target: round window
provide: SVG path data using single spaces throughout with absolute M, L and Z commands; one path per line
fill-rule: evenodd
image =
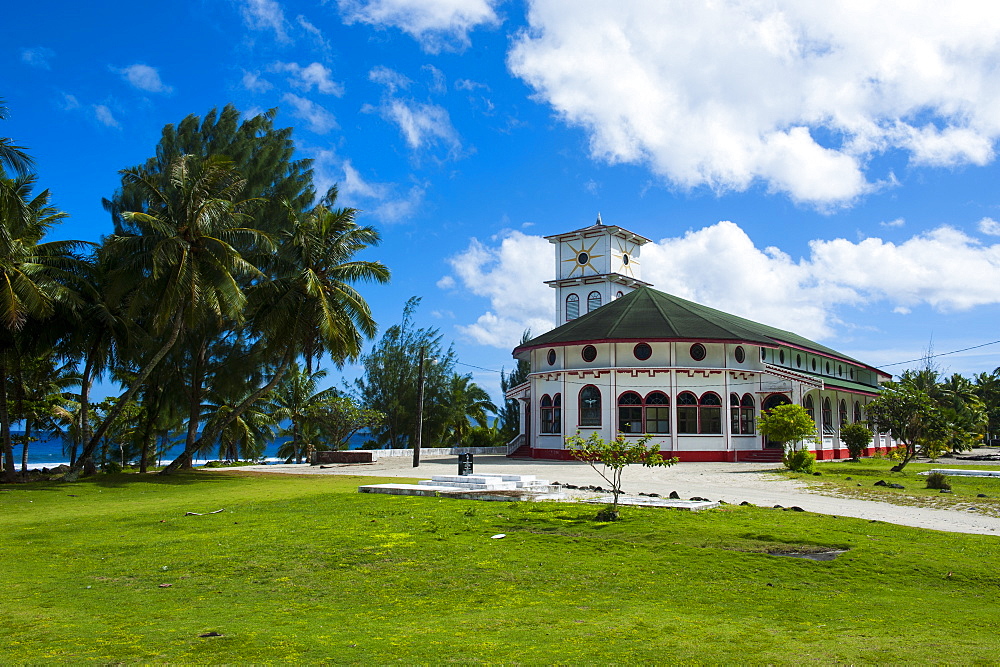
M 589 257 L 588 253 L 584 252 L 580 252 L 577 258 L 577 262 L 582 265 L 586 265 L 589 261 Z
M 556 362 L 557 356 L 554 349 L 550 349 L 547 354 L 547 359 L 548 365 L 553 366 Z
M 583 348 L 582 353 L 582 358 L 587 362 L 593 362 L 597 356 L 597 352 L 596 348 L 592 345 L 588 345 Z
M 646 343 L 639 343 L 635 345 L 633 352 L 635 357 L 639 360 L 647 360 L 651 357 L 652 351 L 650 346 Z
M 761 360 L 766 360 L 767 356 L 767 350 L 763 348 L 762 347 L 760 352 L 761 358 Z
M 743 363 L 745 360 L 745 352 L 743 346 L 736 346 L 734 353 L 734 357 L 737 363 Z
M 843 376 L 843 367 L 840 365 L 838 365 L 838 376 Z
M 802 368 L 802 359 L 800 354 L 796 354 L 796 364 L 798 368 Z
M 817 370 L 817 366 L 815 358 L 811 360 L 811 365 L 812 371 L 816 371 Z
M 849 369 L 849 374 L 851 379 L 854 379 L 854 369 L 852 368 L 853 369 Z
M 828 362 L 826 362 L 825 366 L 825 370 L 827 374 L 830 374 L 831 370 L 830 363 Z
M 690 352 L 690 357 L 696 361 L 700 361 L 706 358 L 706 351 L 705 346 L 699 343 L 691 345 Z
M 779 353 L 779 363 L 784 363 L 785 359 L 785 355 L 784 350 L 780 350 Z
M 623 265 L 628 265 L 630 260 L 628 254 L 623 254 L 622 257 L 622 261 Z

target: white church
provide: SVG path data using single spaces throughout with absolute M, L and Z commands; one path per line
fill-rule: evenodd
M 846 458 L 849 454 L 838 436 L 841 425 L 862 420 L 866 403 L 877 395 L 880 383 L 891 378 L 889 374 L 800 336 L 657 291 L 641 279 L 641 247 L 650 240 L 615 225 L 603 225 L 599 216 L 596 225 L 546 238 L 555 246 L 556 279 L 546 282 L 556 291 L 556 328 L 515 348 L 513 357 L 530 362 L 529 380 L 509 390 L 506 398 L 521 401 L 521 431 L 510 449 L 512 455 L 546 459 L 569 459 L 565 436 L 599 434 L 602 438 L 651 436 L 664 456 L 675 456 L 682 461 L 717 461 L 722 462 L 780 460 L 782 445 L 769 442 L 756 431 L 756 417 L 764 410 L 789 402 L 803 405 L 815 419 L 821 442 L 814 449 L 818 459 Z M 887 437 L 881 436 L 880 446 L 888 446 Z

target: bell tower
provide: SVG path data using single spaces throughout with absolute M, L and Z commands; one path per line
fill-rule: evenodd
M 650 285 L 640 279 L 640 247 L 650 240 L 615 225 L 604 225 L 599 213 L 595 224 L 578 230 L 546 237 L 555 247 L 556 279 L 545 283 L 556 289 L 556 322 L 558 326 L 585 314 L 638 287 Z

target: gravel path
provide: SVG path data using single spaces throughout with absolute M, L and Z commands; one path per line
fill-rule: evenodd
M 669 468 L 645 468 L 634 466 L 624 472 L 624 491 L 630 494 L 641 492 L 667 495 L 674 490 L 683 498 L 698 496 L 734 504 L 746 501 L 759 506 L 798 506 L 810 512 L 859 518 L 943 531 L 995 535 L 1000 534 L 1000 519 L 965 511 L 931 509 L 862 500 L 837 498 L 810 492 L 805 484 L 768 473 L 781 467 L 747 463 L 681 463 Z M 322 467 L 305 464 L 251 466 L 218 470 L 300 474 L 336 474 L 429 479 L 432 475 L 457 473 L 457 456 L 422 458 L 420 468 L 413 468 L 410 457 L 385 457 L 372 464 L 356 464 Z M 503 456 L 480 456 L 475 456 L 475 472 L 499 472 L 536 476 L 542 479 L 578 485 L 608 485 L 585 463 L 509 459 Z

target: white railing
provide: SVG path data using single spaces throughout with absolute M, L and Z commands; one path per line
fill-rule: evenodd
M 525 443 L 525 434 L 519 434 L 508 443 L 507 448 L 507 456 L 513 453 Z

